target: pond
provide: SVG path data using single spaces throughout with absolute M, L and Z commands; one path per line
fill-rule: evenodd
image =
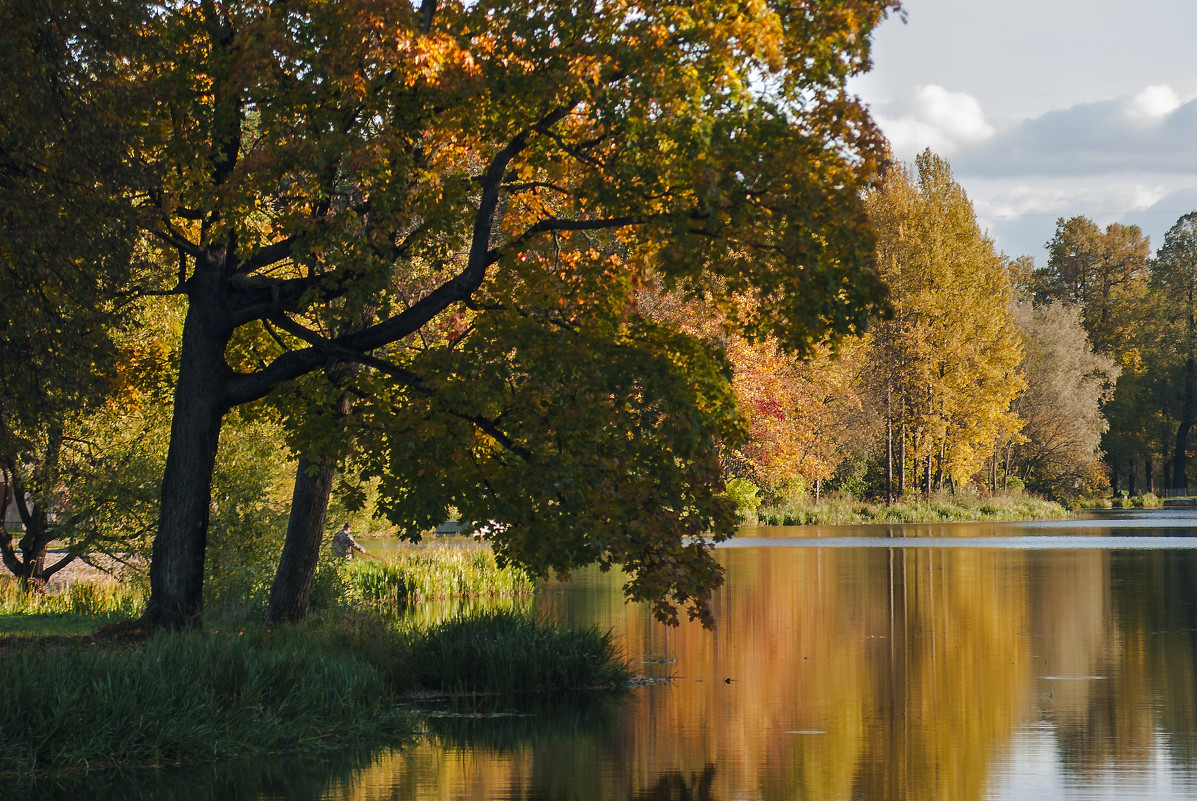
M 717 552 L 728 579 L 715 600 L 716 630 L 687 624 L 673 630 L 653 623 L 644 608 L 624 606 L 617 577 L 590 571 L 544 593 L 543 606 L 570 623 L 614 628 L 639 673 L 673 680 L 636 689 L 623 702 L 600 709 L 565 709 L 531 718 L 456 719 L 413 748 L 389 754 L 325 792 L 328 799 L 894 799 L 1197 799 L 1197 535 L 1197 511 L 1160 510 L 1057 523 L 774 528 L 749 529 Z
M 596 703 L 570 701 L 532 709 L 501 705 L 489 715 L 432 719 L 426 737 L 399 750 L 340 754 L 336 758 L 220 767 L 157 776 L 140 797 L 204 798 L 437 799 L 656 799 L 730 801 L 749 799 L 900 801 L 1197 799 L 1197 510 L 1117 513 L 1060 523 L 750 528 L 716 552 L 728 576 L 714 603 L 717 625 L 712 632 L 692 624 L 670 629 L 653 622 L 644 608 L 624 605 L 618 577 L 587 570 L 567 584 L 552 584 L 537 600 L 545 612 L 569 623 L 612 628 L 645 683 L 624 697 Z

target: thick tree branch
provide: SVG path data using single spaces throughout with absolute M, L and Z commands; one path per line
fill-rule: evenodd
M 554 110 L 514 136 L 511 141 L 494 155 L 484 175 L 478 207 L 475 213 L 470 247 L 465 268 L 396 316 L 361 331 L 337 337 L 332 343 L 348 352 L 363 353 L 400 340 L 414 333 L 451 305 L 468 300 L 484 281 L 487 270 L 498 258 L 498 253 L 491 250 L 490 245 L 503 180 L 510 164 L 526 147 L 533 133 L 541 133 L 570 114 L 577 102 Z M 328 346 L 312 347 L 283 354 L 267 367 L 254 373 L 237 375 L 228 382 L 224 400 L 230 407 L 262 398 L 280 383 L 299 377 L 323 365 L 329 354 Z M 262 307 L 260 316 L 270 316 L 269 309 L 278 305 L 273 299 Z M 238 316 L 247 320 L 255 318 L 241 311 Z M 278 317 L 271 318 L 282 327 Z M 295 288 L 294 282 L 279 282 L 288 284 Z

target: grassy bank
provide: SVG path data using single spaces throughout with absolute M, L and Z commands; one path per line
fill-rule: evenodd
M 757 511 L 757 523 L 761 525 L 823 525 L 889 523 L 918 523 L 1055 519 L 1068 517 L 1071 513 L 1059 504 L 1026 494 L 997 495 L 985 497 L 964 494 L 952 495 L 944 493 L 930 498 L 906 498 L 891 505 L 841 498 L 831 498 L 809 503 L 797 503 L 779 507 L 763 507 Z
M 412 698 L 447 694 L 460 706 L 473 694 L 549 694 L 627 687 L 630 673 L 609 634 L 595 630 L 566 630 L 512 608 L 512 597 L 527 597 L 534 585 L 522 572 L 498 569 L 488 548 L 437 546 L 407 549 L 386 565 L 363 560 L 339 572 L 344 597 L 305 625 L 274 629 L 211 620 L 208 631 L 131 638 L 114 629 L 95 633 L 102 623 L 134 619 L 145 602 L 140 592 L 113 582 L 78 583 L 53 596 L 22 594 L 14 582 L 0 580 L 0 726 L 5 745 L 0 750 L 0 779 L 75 773 L 106 768 L 194 764 L 254 755 L 321 750 L 361 742 L 402 740 L 425 726 Z M 467 599 L 475 611 L 446 618 L 399 613 L 417 598 Z
M 0 727 L 6 743 L 0 751 L 0 778 L 105 768 L 186 764 L 257 754 L 326 749 L 351 742 L 400 740 L 415 733 L 420 721 L 410 705 L 413 692 L 461 693 L 543 693 L 627 687 L 629 673 L 609 634 L 593 630 L 564 630 L 517 612 L 496 612 L 489 615 L 445 621 L 431 628 L 412 628 L 365 616 L 268 631 L 162 633 L 138 642 L 92 638 L 12 638 L 3 642 L 3 679 L 0 683 Z

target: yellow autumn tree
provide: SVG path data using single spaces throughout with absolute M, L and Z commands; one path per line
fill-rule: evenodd
M 873 379 L 882 391 L 891 454 L 896 454 L 898 492 L 906 490 L 908 480 L 928 493 L 936 483 L 967 482 L 982 469 L 998 443 L 1016 437 L 1022 423 L 1011 410 L 1011 402 L 1026 386 L 1019 369 L 1022 348 L 1010 308 L 1012 290 L 1005 261 L 977 224 L 972 205 L 945 160 L 927 150 L 912 165 L 894 166 L 868 200 L 878 234 L 878 265 L 890 290 L 893 317 L 877 324 L 870 340 Z M 891 458 L 889 472 L 892 480 L 895 468 Z

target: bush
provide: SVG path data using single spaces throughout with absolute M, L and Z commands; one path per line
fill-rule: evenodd
M 758 493 L 758 488 L 753 482 L 741 477 L 733 477 L 726 482 L 725 494 L 735 503 L 738 515 L 743 519 L 754 517 L 761 503 Z

